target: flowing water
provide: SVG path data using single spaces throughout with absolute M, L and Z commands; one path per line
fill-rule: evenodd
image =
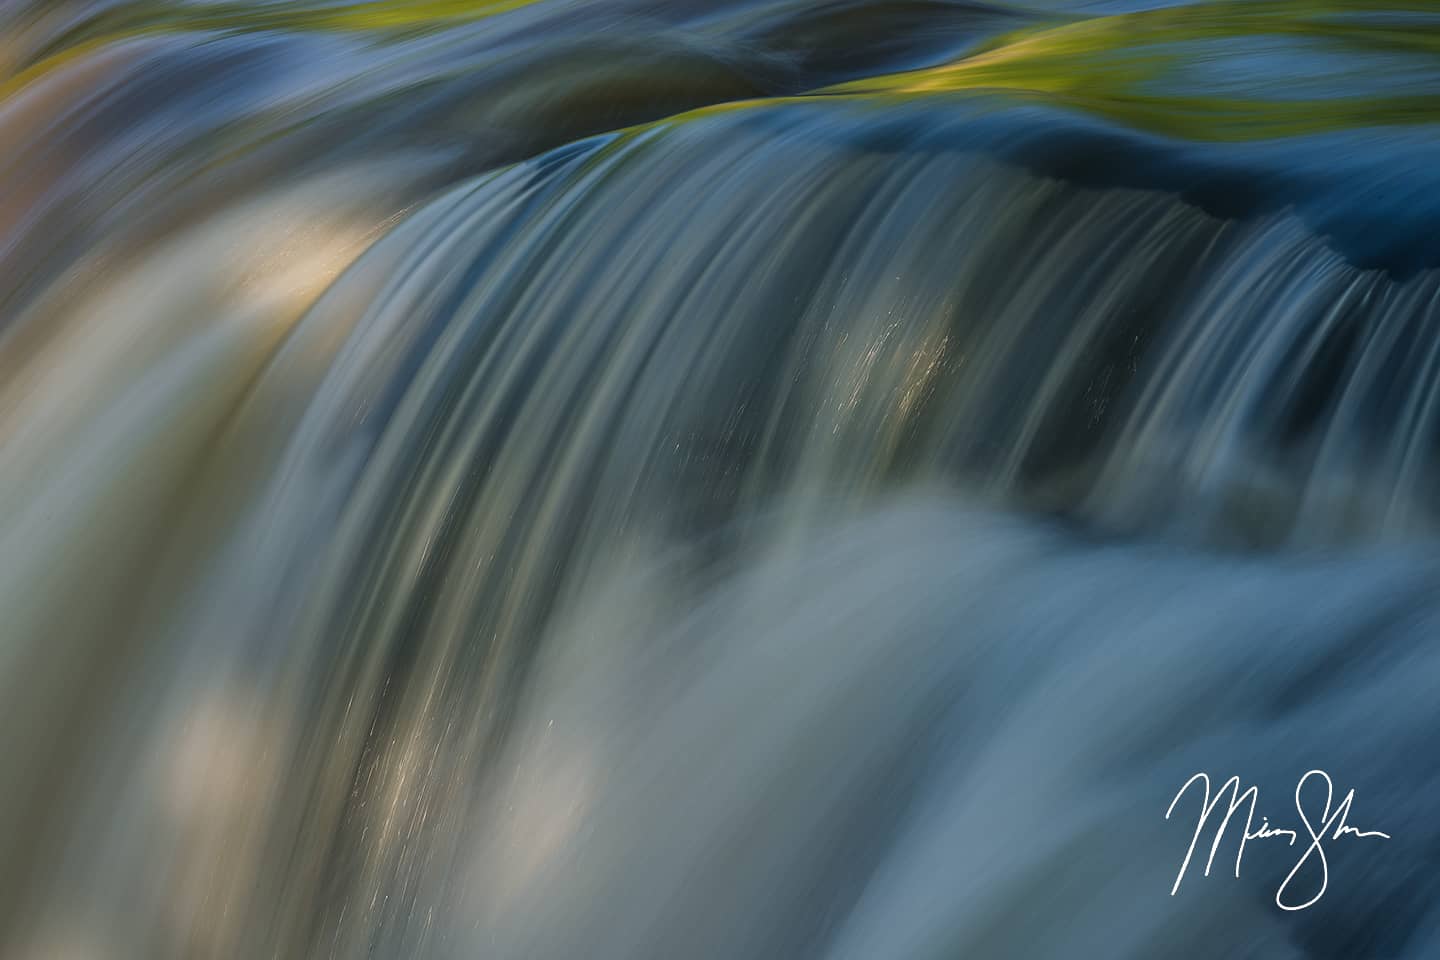
M 1210 3 L 917 0 L 10 0 L 0 8 L 0 956 L 62 960 L 198 958 L 1422 958 L 1440 955 L 1435 686 L 1440 670 L 1440 3 L 1423 0 L 1222 0 Z M 1296 857 L 1271 844 L 1172 887 L 1192 831 L 1164 811 L 1196 770 L 1260 785 L 1265 812 L 1282 821 L 1298 776 L 1318 767 L 1357 792 L 1351 822 L 1393 838 L 1331 844 L 1326 896 L 1303 912 L 1277 909 L 1274 890 Z

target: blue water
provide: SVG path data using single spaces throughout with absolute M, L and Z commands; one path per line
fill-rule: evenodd
M 0 957 L 27 958 L 1048 958 L 1098 957 L 1429 958 L 1440 948 L 1432 807 L 1440 405 L 1440 6 L 1419 0 L 1174 3 L 754 2 L 22 2 L 0 11 Z M 1194 773 L 1258 788 L 1254 822 L 1286 830 L 1319 813 L 1317 769 L 1331 778 L 1350 827 L 1286 878 L 1309 845 L 1225 829 L 1210 874 Z

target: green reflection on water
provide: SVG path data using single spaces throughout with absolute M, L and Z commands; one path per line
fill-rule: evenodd
M 306 30 L 373 31 L 439 29 L 452 24 L 472 21 L 527 5 L 535 0 L 380 0 L 342 4 L 291 2 L 280 4 L 245 2 L 208 3 L 201 5 L 157 0 L 114 7 L 89 21 L 74 37 L 88 40 L 92 35 L 129 36 L 154 32 L 193 31 L 302 31 Z
M 1062 13 L 1045 23 L 988 38 L 958 60 L 923 69 L 862 79 L 808 94 L 878 101 L 996 91 L 1080 111 L 1146 131 L 1194 140 L 1235 141 L 1294 136 L 1368 126 L 1425 124 L 1440 118 L 1440 0 L 1225 0 L 1084 18 Z M 145 0 L 108 8 L 53 39 L 26 69 L 0 84 L 0 98 L 51 70 L 115 41 L 163 34 L 310 31 L 366 33 L 381 39 L 399 39 L 467 23 L 546 0 L 380 0 L 335 4 L 312 2 L 260 3 L 241 0 L 199 5 L 171 0 Z M 669 118 L 672 123 L 714 112 L 804 96 L 716 105 Z
M 1101 17 L 1022 30 L 991 40 L 961 60 L 922 70 L 870 78 L 819 91 L 833 96 L 909 97 L 965 91 L 994 90 L 1078 109 L 1148 131 L 1197 140 L 1245 140 L 1302 135 L 1363 126 L 1429 123 L 1440 117 L 1440 2 L 1377 0 L 1234 0 Z M 1239 42 L 1262 37 L 1270 44 L 1264 56 L 1242 61 L 1233 51 Z M 1313 61 L 1333 62 L 1333 72 L 1315 76 Z M 1213 83 L 1195 76 L 1197 64 L 1214 77 Z M 1357 86 L 1374 88 L 1364 96 L 1347 95 Z M 1415 91 L 1417 75 L 1434 89 Z M 1376 71 L 1377 56 L 1390 68 Z

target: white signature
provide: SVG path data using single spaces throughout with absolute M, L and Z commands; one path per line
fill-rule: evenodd
M 1318 901 L 1328 887 L 1328 864 L 1322 842 L 1345 837 L 1391 839 L 1390 835 L 1379 831 L 1362 831 L 1348 825 L 1347 820 L 1354 797 L 1354 789 L 1349 790 L 1332 812 L 1331 806 L 1334 795 L 1333 783 L 1326 771 L 1310 770 L 1298 781 L 1295 792 L 1295 806 L 1309 839 L 1308 847 L 1277 890 L 1275 902 L 1282 910 L 1293 911 L 1305 909 Z M 1210 818 L 1228 791 L 1230 796 L 1229 803 L 1212 842 L 1204 873 L 1207 877 L 1233 814 L 1248 801 L 1249 807 L 1235 860 L 1235 875 L 1238 879 L 1246 842 L 1251 840 L 1285 837 L 1293 847 L 1301 836 L 1298 831 L 1270 826 L 1268 819 L 1263 817 L 1258 828 L 1252 829 L 1259 788 L 1253 785 L 1241 792 L 1239 776 L 1229 777 L 1212 799 L 1210 778 L 1204 773 L 1197 773 L 1186 782 L 1175 796 L 1166 812 L 1166 820 L 1170 819 L 1177 804 L 1193 785 L 1200 784 L 1203 789 L 1203 806 L 1190 844 L 1171 891 L 1174 897 L 1187 871 L 1197 844 Z M 1298 873 L 1313 856 L 1318 857 L 1320 882 L 1318 890 L 1307 901 L 1296 903 L 1286 895 Z M 1324 781 L 1325 797 L 1318 821 L 1313 823 L 1301 798 L 1305 787 L 1313 777 Z

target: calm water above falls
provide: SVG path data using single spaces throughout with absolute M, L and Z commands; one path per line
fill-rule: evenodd
M 1209 3 L 716 0 L 7 0 L 0 26 L 0 958 L 331 958 L 1428 958 L 1440 955 L 1435 687 L 1440 658 L 1440 1 L 1236 0 Z M 1308 843 L 1254 838 L 1235 877 L 1240 812 L 1205 878 L 1211 831 L 1172 897 L 1200 807 L 1198 791 L 1165 810 L 1196 771 L 1259 786 L 1256 820 L 1294 827 L 1296 781 L 1317 768 L 1355 795 L 1348 823 L 1390 838 L 1336 838 L 1294 878 L 1291 904 L 1326 886 L 1306 910 L 1280 910 L 1276 892 Z

